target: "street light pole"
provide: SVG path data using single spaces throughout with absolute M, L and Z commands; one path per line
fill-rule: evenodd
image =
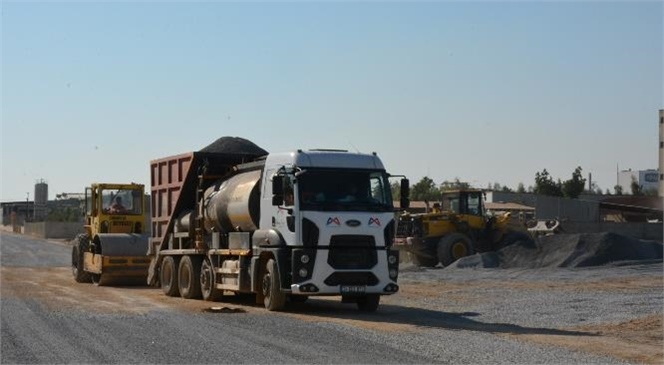
M 24 226 L 26 222 L 27 224 L 29 213 L 29 192 L 26 192 L 26 211 L 25 213 Z

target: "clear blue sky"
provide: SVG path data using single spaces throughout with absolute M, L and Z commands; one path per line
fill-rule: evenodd
M 81 192 L 90 182 L 149 182 L 149 160 L 199 149 L 222 136 L 242 136 L 273 152 L 298 148 L 340 148 L 379 153 L 390 172 L 408 175 L 414 184 L 426 175 L 437 183 L 458 178 L 479 187 L 495 182 L 515 188 L 519 182 L 533 186 L 535 172 L 547 168 L 554 178 L 568 179 L 577 165 L 604 189 L 615 186 L 616 167 L 637 169 L 658 168 L 658 109 L 663 108 L 663 6 L 661 2 L 584 2 L 305 3 L 248 4 L 232 3 L 68 3 L 5 3 L 1 4 L 2 18 L 2 200 L 24 200 L 38 178 L 48 180 L 50 198 L 61 192 Z

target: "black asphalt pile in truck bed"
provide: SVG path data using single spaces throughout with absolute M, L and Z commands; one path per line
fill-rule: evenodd
M 218 139 L 209 145 L 200 150 L 200 152 L 225 153 L 234 154 L 240 154 L 253 155 L 257 157 L 267 155 L 268 152 L 247 139 L 236 137 L 225 136 Z
M 541 237 L 534 241 L 520 241 L 499 251 L 473 255 L 461 259 L 446 268 L 535 268 L 599 266 L 615 262 L 654 260 L 663 260 L 663 244 L 658 242 L 642 240 L 612 233 L 605 233 L 591 234 L 560 234 Z

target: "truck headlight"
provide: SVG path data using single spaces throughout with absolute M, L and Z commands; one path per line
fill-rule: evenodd
M 398 273 L 396 269 L 390 269 L 389 271 L 389 275 L 391 279 L 395 279 L 398 275 Z
M 310 259 L 308 255 L 304 254 L 300 257 L 300 259 L 301 263 L 306 264 L 310 261 Z
M 391 264 L 395 264 L 397 260 L 396 256 L 392 255 L 388 255 L 388 263 Z
M 303 277 L 307 277 L 308 273 L 308 270 L 305 268 L 301 268 L 299 271 L 299 276 L 305 278 Z

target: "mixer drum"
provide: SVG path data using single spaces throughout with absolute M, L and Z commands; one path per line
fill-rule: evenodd
M 205 228 L 209 231 L 213 230 L 222 232 L 251 231 L 257 230 L 260 212 L 260 185 L 261 170 L 256 170 L 241 173 L 223 181 L 219 181 L 205 191 L 204 197 L 205 207 Z

